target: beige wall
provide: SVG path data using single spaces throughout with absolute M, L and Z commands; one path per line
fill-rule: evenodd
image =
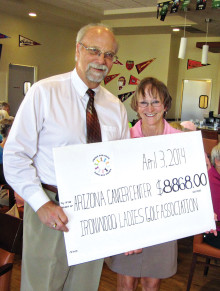
M 51 25 L 38 23 L 33 19 L 28 19 L 26 20 L 0 13 L 0 33 L 5 34 L 11 38 L 0 39 L 0 43 L 3 45 L 0 63 L 0 100 L 7 100 L 8 98 L 7 94 L 8 88 L 8 74 L 9 64 L 16 64 L 32 66 L 36 66 L 38 73 L 37 80 L 53 75 L 69 71 L 73 69 L 75 61 L 74 62 L 75 48 L 75 40 L 76 34 L 73 30 Z M 35 46 L 19 47 L 19 35 L 21 35 L 42 44 Z
M 118 54 L 119 60 L 124 66 L 114 64 L 110 74 L 115 74 L 119 73 L 126 78 L 126 86 L 120 91 L 118 87 L 118 77 L 106 85 L 102 85 L 116 95 L 136 90 L 135 85 L 128 85 L 130 74 L 141 80 L 144 76 L 152 76 L 157 78 L 164 82 L 168 87 L 173 98 L 172 108 L 168 114 L 168 118 L 178 118 L 181 99 L 181 88 L 183 79 L 212 79 L 212 96 L 210 109 L 217 113 L 220 91 L 220 54 L 209 53 L 208 61 L 211 65 L 209 66 L 187 70 L 187 59 L 191 59 L 200 61 L 202 52 L 201 49 L 196 48 L 196 41 L 205 41 L 205 37 L 201 38 L 192 37 L 188 38 L 186 58 L 183 60 L 178 60 L 178 54 L 180 38 L 169 35 L 135 35 L 129 36 L 125 35 L 117 36 L 120 45 Z M 7 100 L 8 73 L 9 63 L 33 66 L 38 67 L 38 80 L 53 75 L 69 71 L 73 69 L 74 65 L 75 43 L 76 32 L 70 29 L 47 24 L 38 23 L 33 19 L 26 18 L 26 20 L 16 17 L 10 16 L 0 13 L 0 32 L 11 37 L 0 41 L 3 45 L 2 54 L 0 61 L 0 100 Z M 135 66 L 131 71 L 126 69 L 126 60 L 132 60 L 137 64 L 151 59 L 156 58 L 145 70 L 138 74 Z M 18 42 L 19 34 L 38 42 L 42 44 L 38 46 L 19 47 Z M 130 98 L 124 102 L 128 112 L 129 122 L 136 118 L 136 114 L 130 107 Z M 220 41 L 220 38 L 208 38 L 208 41 Z

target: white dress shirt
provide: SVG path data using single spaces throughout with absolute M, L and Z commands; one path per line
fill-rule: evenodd
M 30 88 L 21 105 L 17 113 L 7 141 L 4 150 L 4 173 L 7 181 L 17 193 L 27 201 L 36 212 L 43 205 L 50 200 L 41 186 L 41 182 L 47 184 L 56 185 L 55 173 L 52 149 L 56 147 L 64 146 L 68 145 L 86 143 L 86 107 L 89 98 L 86 92 L 88 88 L 85 84 L 79 77 L 75 69 L 71 72 L 51 77 L 40 81 L 36 83 Z M 102 141 L 125 139 L 130 137 L 127 118 L 127 114 L 124 106 L 118 98 L 101 86 L 95 90 L 95 106 L 100 123 L 102 136 Z

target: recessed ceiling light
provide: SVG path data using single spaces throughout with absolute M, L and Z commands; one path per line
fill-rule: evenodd
M 175 32 L 177 32 L 181 30 L 178 28 L 175 28 L 171 29 Z
M 38 16 L 37 15 L 36 13 L 32 12 L 31 13 L 30 11 L 29 16 L 34 17 Z

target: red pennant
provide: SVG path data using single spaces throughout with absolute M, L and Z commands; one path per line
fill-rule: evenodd
M 115 60 L 117 61 L 113 62 L 113 64 L 123 65 L 119 60 Z
M 140 81 L 139 79 L 134 76 L 130 75 L 132 76 L 130 76 L 129 85 L 138 85 Z
M 153 59 L 140 63 L 136 65 L 136 68 L 139 75 L 147 66 L 148 66 L 157 58 L 153 58 Z
M 190 69 L 201 67 L 206 66 L 211 64 L 209 64 L 205 65 L 201 64 L 201 62 L 193 60 L 188 59 L 187 66 L 187 70 Z
M 104 83 L 105 85 L 111 81 L 119 75 L 121 74 L 119 73 L 120 74 L 109 75 L 104 78 Z

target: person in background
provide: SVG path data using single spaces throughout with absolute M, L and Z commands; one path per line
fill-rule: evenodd
M 175 121 L 171 121 L 173 122 L 169 122 L 169 123 L 172 127 L 181 131 L 183 131 L 184 128 L 183 127 L 180 123 L 181 122 Z
M 1 119 L 0 122 L 0 132 L 2 137 L 2 141 L 0 144 L 0 184 L 1 188 L 0 193 L 0 203 L 1 207 L 3 205 L 9 206 L 9 190 L 7 189 L 7 185 L 8 186 L 4 176 L 3 167 L 3 149 L 12 125 L 13 121 L 12 119 Z
M 179 124 L 183 127 L 183 131 L 196 131 L 197 129 L 196 125 L 191 121 L 184 121 Z M 207 169 L 207 172 L 211 167 L 211 163 L 206 153 L 205 152 L 205 157 Z
M 0 105 L 0 109 L 7 111 L 8 115 L 10 115 L 10 107 L 9 103 L 5 102 L 1 102 Z
M 10 119 L 10 117 L 7 111 L 3 109 L 0 109 L 0 120 L 5 119 Z
M 10 119 L 10 117 L 7 111 L 3 109 L 1 109 L 2 108 L 1 105 L 0 103 L 0 106 L 0 121 L 4 119 Z M 3 137 L 1 133 L 0 135 L 0 142 L 4 141 L 3 140 Z
M 218 222 L 220 219 L 220 143 L 217 143 L 219 144 L 212 148 L 211 155 L 211 163 L 212 165 L 208 172 L 210 187 L 213 205 L 214 211 L 216 213 Z M 213 235 L 212 233 L 206 234 L 204 236 L 204 241 L 210 245 L 219 249 L 220 249 L 220 226 L 217 225 L 217 236 Z
M 196 131 L 197 129 L 195 124 L 191 121 L 185 121 L 181 122 L 181 123 L 177 121 L 174 121 L 169 123 L 172 127 L 180 130 L 184 132 L 192 131 Z M 211 168 L 211 164 L 209 159 L 206 153 L 205 152 L 205 157 L 207 169 L 207 171 Z
M 184 131 L 196 131 L 197 129 L 196 125 L 191 121 L 182 121 L 180 124 L 183 128 Z
M 13 121 L 13 119 L 9 119 L 5 118 L 0 120 L 0 132 L 2 136 L 2 142 L 0 144 L 0 184 L 7 184 L 7 183 L 4 176 L 3 169 L 3 149 L 10 131 Z
M 10 117 L 10 119 L 4 119 L 0 120 L 0 131 L 2 135 L 3 139 L 3 140 L 0 144 L 0 184 L 5 186 L 2 187 L 4 188 L 6 185 L 7 187 L 7 182 L 6 182 L 3 169 L 3 150 L 7 139 L 11 128 L 13 123 L 14 119 L 13 117 Z M 24 214 L 23 213 L 24 200 L 15 192 L 14 191 L 14 195 L 16 202 L 16 204 L 19 209 L 20 214 Z M 22 215 L 21 218 L 23 217 Z
M 129 255 L 122 254 L 106 258 L 106 263 L 112 271 L 117 272 L 117 291 L 131 291 L 136 290 L 139 279 L 140 278 L 143 291 L 153 290 L 154 291 L 159 290 L 161 278 L 167 278 L 175 274 L 177 269 L 177 241 L 172 241 L 170 242 L 144 248 L 142 253 Z M 180 133 L 182 131 L 172 128 L 164 118 L 167 112 L 171 107 L 172 98 L 171 97 L 166 86 L 160 81 L 152 77 L 148 77 L 143 79 L 142 79 L 137 88 L 131 102 L 131 108 L 137 112 L 140 119 L 130 130 L 132 139 L 133 138 L 145 137 L 168 134 Z
M 130 137 L 126 109 L 120 100 L 100 85 L 105 76 L 109 73 L 115 60 L 118 47 L 114 34 L 110 28 L 102 24 L 92 24 L 81 28 L 77 35 L 76 44 L 76 68 L 71 72 L 51 77 L 35 83 L 28 91 L 17 113 L 8 139 L 4 151 L 4 170 L 6 179 L 15 191 L 25 199 L 23 248 L 21 291 L 58 291 L 62 290 L 69 291 L 97 291 L 103 264 L 103 259 L 68 267 L 63 233 L 68 231 L 68 219 L 58 201 L 54 163 L 52 148 L 76 144 L 83 144 L 87 143 L 88 134 L 87 127 L 86 109 L 88 105 L 93 100 L 100 126 L 99 141 L 104 141 L 126 139 Z M 88 114 L 96 115 L 93 108 Z M 90 97 L 92 89 L 95 97 Z

